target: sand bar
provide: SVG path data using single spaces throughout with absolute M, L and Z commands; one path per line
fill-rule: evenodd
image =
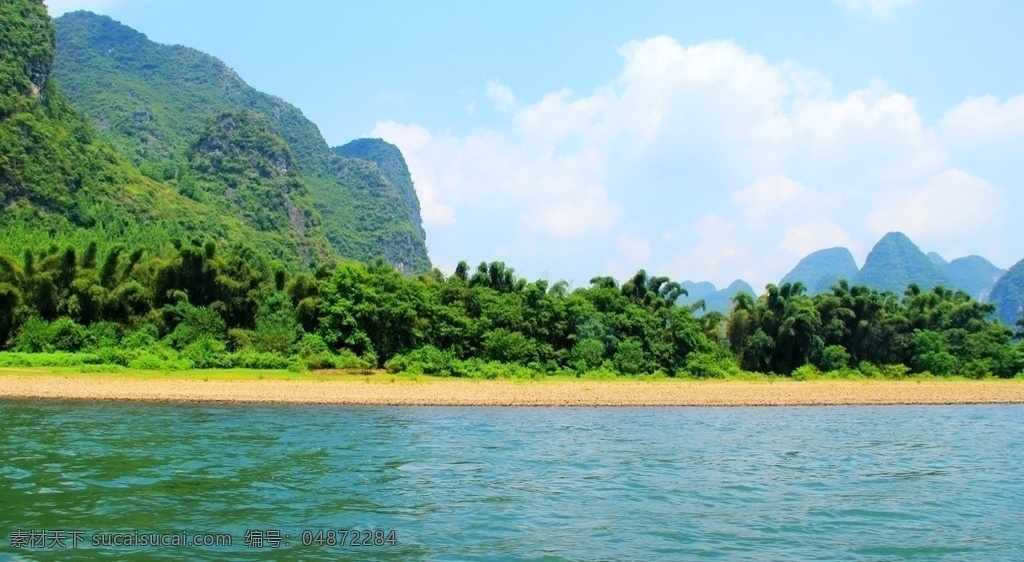
M 715 382 L 691 381 L 596 381 L 578 380 L 529 381 L 437 379 L 423 380 L 372 380 L 356 377 L 334 380 L 259 380 L 141 379 L 109 377 L 34 375 L 0 375 L 0 398 L 181 402 L 436 406 L 739 406 L 1024 403 L 1024 381 L 849 381 L 737 381 Z

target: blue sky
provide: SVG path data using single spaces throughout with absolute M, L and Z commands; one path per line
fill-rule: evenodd
M 1024 256 L 1024 47 L 1024 3 L 1013 1 L 858 0 L 763 2 L 373 2 L 229 0 L 47 0 L 52 15 L 79 8 L 106 14 L 160 42 L 192 46 L 222 59 L 253 86 L 299 106 L 333 146 L 363 136 L 380 136 L 398 145 L 408 160 L 421 202 L 432 262 L 448 273 L 458 261 L 503 260 L 527 278 L 569 279 L 577 286 L 602 273 L 622 278 L 642 268 L 680 280 L 710 280 L 720 287 L 739 277 L 759 288 L 778 279 L 809 251 L 840 245 L 850 247 L 859 263 L 884 232 L 902 229 L 926 251 L 937 251 L 948 259 L 977 253 L 1006 268 Z

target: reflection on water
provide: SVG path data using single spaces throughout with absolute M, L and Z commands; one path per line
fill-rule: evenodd
M 812 558 L 1014 559 L 1024 555 L 1024 461 L 1024 408 L 1017 406 L 584 409 L 535 408 L 365 408 L 359 407 L 178 405 L 9 401 L 0 404 L 0 560 L 183 559 L 451 559 L 540 558 L 568 560 L 718 557 L 735 559 Z M 90 547 L 34 550 L 10 547 L 14 530 L 77 530 L 86 532 L 207 533 L 231 534 L 231 547 Z M 395 530 L 396 544 L 377 547 L 302 544 L 302 533 L 343 529 Z M 250 548 L 243 539 L 251 531 L 280 531 L 279 547 Z

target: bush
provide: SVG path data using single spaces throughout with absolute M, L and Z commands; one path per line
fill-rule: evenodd
M 191 362 L 195 368 L 203 369 L 216 367 L 227 349 L 225 344 L 209 335 L 203 335 L 195 341 L 191 343 L 181 352 L 181 356 Z
M 963 368 L 961 373 L 964 377 L 977 380 L 991 377 L 993 375 L 993 371 L 991 361 L 986 359 L 976 359 L 966 363 Z
M 50 324 L 42 319 L 34 316 L 29 318 L 22 324 L 15 337 L 14 351 L 29 353 L 49 352 L 54 350 L 51 340 Z
M 463 376 L 468 374 L 466 367 L 462 362 L 457 359 L 451 351 L 442 351 L 432 346 L 426 346 L 404 354 L 398 354 L 385 363 L 385 369 L 391 373 L 403 372 L 413 374 L 424 374 L 440 376 Z
M 814 365 L 806 364 L 794 370 L 791 375 L 793 380 L 802 381 L 815 380 L 821 377 L 821 373 Z
M 689 375 L 694 378 L 705 379 L 722 379 L 740 374 L 740 370 L 734 361 L 728 358 L 720 357 L 710 353 L 702 352 L 691 352 L 687 357 L 685 369 Z
M 62 367 L 90 365 L 99 365 L 104 363 L 104 359 L 97 355 L 89 353 L 76 353 L 57 351 L 59 352 L 41 353 L 0 352 L 0 366 L 13 367 Z
M 906 378 L 911 369 L 902 364 L 892 364 L 890 365 L 885 365 L 880 368 L 880 376 L 887 379 L 902 379 Z
M 508 330 L 503 327 L 490 331 L 485 335 L 483 343 L 484 354 L 486 358 L 508 363 L 519 363 L 524 364 L 536 359 L 537 353 L 537 346 L 535 341 L 518 332 Z
M 123 331 L 120 325 L 110 322 L 103 321 L 91 324 L 86 330 L 84 348 L 96 350 L 107 348 L 115 348 L 122 345 Z
M 605 347 L 602 341 L 595 338 L 584 338 L 579 341 L 573 346 L 571 356 L 574 364 L 578 372 L 584 372 L 590 369 L 600 366 L 604 358 Z
M 617 371 L 622 374 L 627 375 L 635 375 L 645 370 L 645 361 L 642 343 L 634 338 L 628 338 L 620 343 L 613 357 L 613 362 Z
M 145 324 L 135 331 L 127 335 L 124 339 L 121 347 L 127 350 L 147 350 L 157 348 L 157 330 L 155 326 L 149 324 Z
M 205 336 L 209 336 L 216 340 L 224 341 L 227 331 L 225 322 L 217 311 L 207 307 L 195 307 L 186 302 L 170 307 L 171 311 L 164 316 L 172 316 L 176 313 L 180 313 L 181 319 L 168 337 L 169 343 L 176 349 L 183 349 L 192 343 Z
M 246 348 L 236 352 L 222 355 L 216 364 L 216 367 L 225 368 L 266 369 L 289 369 L 295 362 L 290 359 L 274 353 L 265 352 L 261 352 L 253 348 Z
M 248 330 L 238 328 L 228 329 L 228 348 L 232 351 L 238 351 L 253 346 L 252 341 L 252 333 Z
M 823 350 L 821 359 L 820 366 L 823 371 L 839 371 L 844 369 L 849 365 L 850 355 L 844 346 L 836 345 L 832 345 L 827 347 Z
M 916 355 L 912 358 L 911 363 L 914 371 L 918 373 L 930 372 L 935 375 L 944 376 L 950 375 L 955 373 L 959 365 L 959 363 L 953 355 L 945 351 L 927 352 Z

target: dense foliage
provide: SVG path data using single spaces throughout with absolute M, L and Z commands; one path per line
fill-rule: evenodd
M 68 352 L 91 362 L 164 369 L 220 366 L 318 368 L 374 368 L 458 376 L 502 376 L 519 373 L 606 376 L 649 374 L 721 378 L 747 370 L 805 377 L 820 371 L 857 372 L 871 376 L 902 376 L 910 372 L 1012 377 L 1024 368 L 1024 357 L 1009 328 L 990 318 L 993 307 L 973 301 L 965 292 L 909 287 L 902 297 L 840 282 L 828 293 L 808 297 L 801 284 L 770 285 L 760 299 L 740 292 L 730 314 L 708 313 L 698 318 L 690 307 L 676 304 L 683 290 L 679 283 L 641 271 L 622 284 L 609 277 L 594 277 L 589 286 L 569 291 L 565 282 L 526 281 L 500 262 L 482 263 L 473 271 L 464 261 L 448 278 L 436 269 L 429 275 L 406 276 L 385 262 L 343 264 L 291 275 L 242 243 L 220 250 L 213 241 L 197 239 L 168 246 L 158 253 L 117 247 L 103 254 L 96 246 L 28 251 L 19 259 L 0 257 L 0 339 L 11 352 Z
M 346 158 L 365 160 L 374 163 L 397 191 L 404 202 L 407 209 L 407 220 L 413 225 L 421 225 L 420 205 L 416 194 L 411 176 L 404 158 L 400 151 L 396 146 L 381 139 L 369 139 L 365 138 L 352 141 L 343 146 L 331 148 L 333 153 Z M 418 231 L 421 238 L 426 239 L 426 233 L 421 226 Z
M 1024 315 L 1024 260 L 1021 260 L 1011 267 L 1005 274 L 1001 276 L 992 290 L 990 297 L 991 302 L 996 305 L 998 317 L 1005 323 L 1010 324 Z
M 975 255 L 970 255 L 953 260 L 944 266 L 944 270 L 950 278 L 953 286 L 963 290 L 977 300 L 987 300 L 996 282 L 1006 271 L 994 265 L 985 258 Z
M 909 372 L 1009 377 L 1020 373 L 1024 359 L 1009 327 L 991 318 L 995 306 L 976 302 L 964 292 L 908 285 L 902 295 L 839 282 L 823 293 L 809 296 L 800 282 L 769 285 L 760 299 L 734 285 L 724 292 L 736 296 L 725 312 L 694 313 L 724 293 L 711 287 L 704 303 L 680 304 L 687 293 L 681 284 L 641 271 L 624 283 L 602 276 L 571 292 L 565 282 L 527 281 L 499 261 L 473 268 L 462 262 L 450 277 L 428 267 L 412 182 L 397 149 L 380 141 L 357 142 L 337 150 L 351 158 L 332 155 L 314 127 L 294 107 L 250 89 L 219 61 L 190 49 L 160 46 L 106 18 L 78 12 L 62 18 L 60 45 L 71 45 L 62 64 L 69 84 L 77 84 L 75 98 L 105 132 L 101 134 L 66 101 L 48 74 L 54 50 L 54 30 L 39 0 L 3 0 L 0 5 L 0 343 L 0 363 L 101 365 L 159 369 L 219 367 L 304 368 L 373 368 L 458 376 L 571 374 L 593 376 L 654 374 L 720 378 L 751 370 L 806 378 L 822 371 L 901 377 Z M 889 234 L 867 263 L 908 276 L 906 263 L 921 268 L 913 243 Z M 1019 263 L 992 299 L 1019 312 Z M 337 254 L 364 260 L 337 264 Z
M 189 194 L 195 188 L 188 173 L 196 144 L 203 144 L 212 127 L 218 127 L 225 114 L 259 116 L 249 120 L 272 132 L 288 150 L 295 171 L 289 181 L 300 184 L 305 197 L 317 214 L 318 231 L 298 236 L 298 243 L 311 247 L 314 262 L 320 245 L 329 246 L 332 252 L 345 258 L 368 261 L 381 257 L 408 271 L 426 272 L 430 268 L 415 194 L 410 185 L 396 185 L 389 172 L 405 166 L 395 154 L 375 159 L 376 154 L 362 153 L 358 162 L 332 154 L 316 126 L 291 104 L 253 89 L 220 60 L 191 48 L 153 43 L 146 36 L 107 17 L 85 12 L 72 12 L 55 20 L 57 48 L 53 74 L 70 99 L 96 126 L 104 139 L 112 143 L 146 174 Z M 215 206 L 216 211 L 250 224 L 253 216 L 243 207 L 267 202 L 238 193 L 235 205 Z M 279 224 L 277 244 L 296 238 L 287 224 Z M 275 185 L 265 185 L 256 191 L 274 189 Z

